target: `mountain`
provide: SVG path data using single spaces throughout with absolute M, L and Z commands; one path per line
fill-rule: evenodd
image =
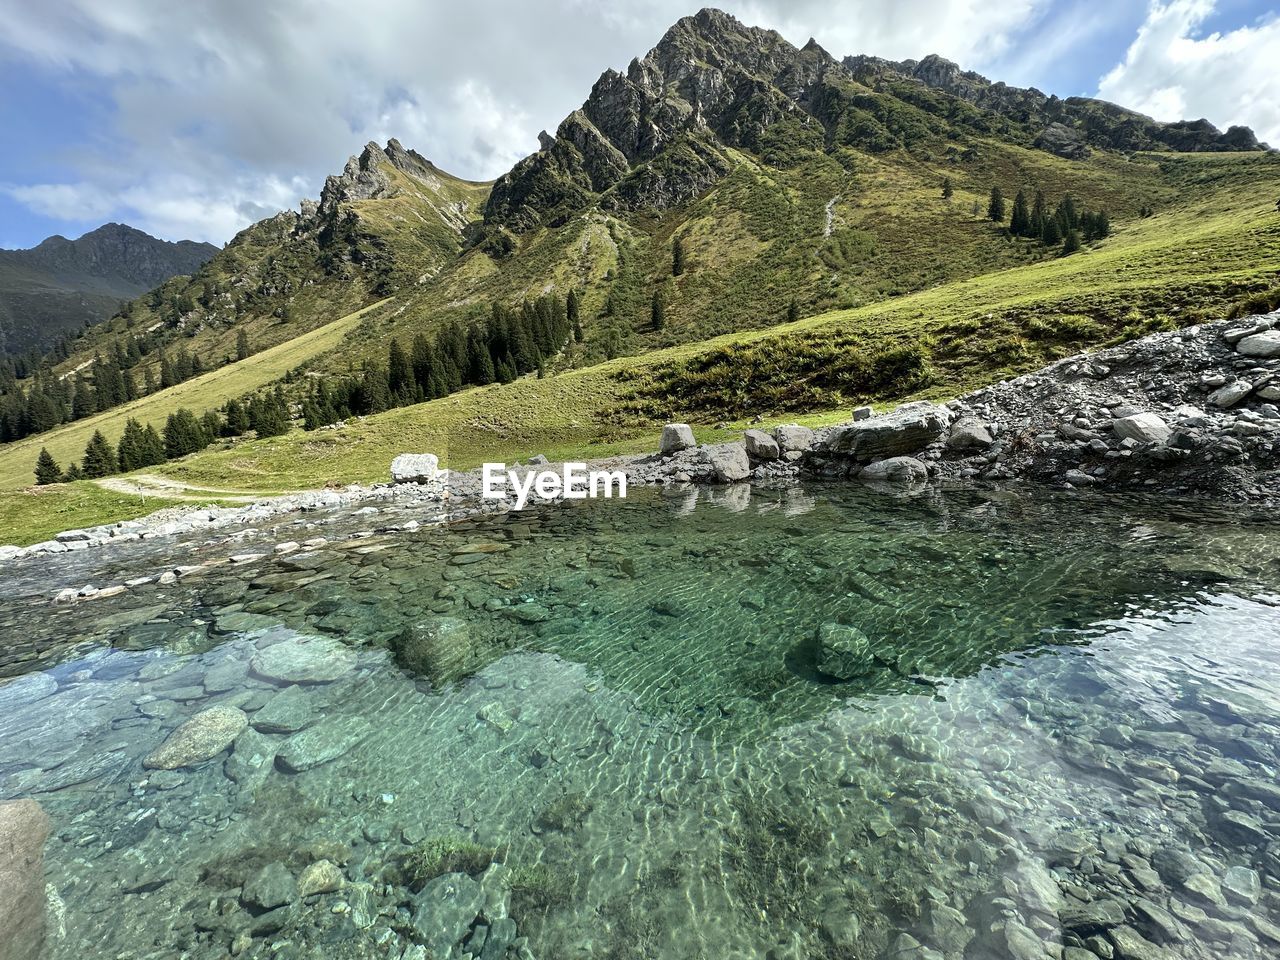
M 870 56 L 848 56 L 843 65 L 861 82 L 910 102 L 927 106 L 934 102 L 921 86 L 956 97 L 1005 122 L 999 127 L 1002 136 L 1028 138 L 1031 145 L 1075 160 L 1087 157 L 1093 148 L 1126 151 L 1169 149 L 1182 152 L 1254 151 L 1265 148 L 1247 126 L 1232 126 L 1222 133 L 1206 119 L 1160 123 L 1146 116 L 1105 101 L 1081 97 L 1060 99 L 1033 88 L 1019 88 L 991 81 L 935 54 L 916 61 L 893 62 Z
M 787 355 L 723 352 L 723 338 L 765 332 L 792 319 L 848 309 L 887 314 L 910 295 L 1099 254 L 1148 233 L 1153 221 L 1176 236 L 1200 228 L 1189 211 L 1229 212 L 1224 222 L 1253 224 L 1245 212 L 1278 169 L 1244 127 L 1220 133 L 1205 121 L 1163 124 L 1111 104 L 1005 87 L 934 57 L 898 63 L 867 57 L 837 59 L 811 40 L 801 47 L 712 9 L 678 21 L 645 56 L 601 75 L 586 100 L 514 168 L 491 184 L 458 179 L 395 141 L 368 145 L 325 184 L 319 198 L 248 227 L 191 276 L 171 279 L 86 333 L 41 376 L 41 423 L 64 421 L 103 397 L 155 392 L 147 416 L 176 396 L 199 412 L 276 383 L 301 407 L 321 383 L 344 390 L 354 415 L 381 408 L 392 346 L 449 339 L 463 385 L 533 371 L 551 379 L 616 358 L 666 350 L 708 364 L 698 377 L 661 371 L 657 381 L 706 395 L 686 407 L 708 416 L 778 399 L 789 411 L 868 394 L 868 384 L 890 385 L 857 366 L 882 338 L 868 319 L 855 339 L 788 340 Z M 1251 227 L 1217 250 L 1206 250 L 1208 232 L 1183 245 L 1151 247 L 1148 258 L 1054 311 L 1062 325 L 1048 328 L 1020 308 L 996 315 L 998 348 L 970 342 L 949 346 L 947 365 L 969 365 L 965 383 L 1104 340 L 1153 317 L 1188 316 L 1277 285 L 1255 243 L 1267 233 Z M 519 363 L 484 362 L 479 345 L 508 337 L 512 310 L 540 323 L 539 345 L 519 344 Z M 0 390 L 0 436 L 28 437 L 30 381 Z M 1010 204 L 1022 192 L 1037 226 L 1034 232 L 988 216 L 988 198 L 998 188 Z M 609 412 L 611 424 L 655 415 L 672 407 L 653 394 Z M 1167 261 L 1198 250 L 1197 283 L 1174 292 Z M 580 320 L 571 339 L 554 340 L 570 291 Z M 787 372 L 776 392 L 752 396 L 748 387 L 766 370 Z M 939 345 L 924 341 L 907 359 L 919 368 Z M 200 389 L 202 371 L 232 366 L 207 392 Z M 110 368 L 98 386 L 98 359 L 125 373 L 124 390 Z M 477 428 L 501 433 L 504 423 L 481 416 Z M 165 384 L 195 378 L 178 393 L 166 394 Z M 417 399 L 402 382 L 395 403 Z
M 192 273 L 219 250 L 209 243 L 162 241 L 125 224 L 109 223 L 73 240 L 54 235 L 33 248 L 22 250 L 0 250 L 0 354 L 46 349 L 62 335 L 107 318 L 124 303 L 177 275 Z

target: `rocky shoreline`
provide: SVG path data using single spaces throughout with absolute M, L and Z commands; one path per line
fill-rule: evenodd
M 1097 487 L 1188 496 L 1203 500 L 1273 506 L 1280 500 L 1280 312 L 1239 321 L 1224 321 L 1154 335 L 1094 353 L 1068 357 L 1038 371 L 987 387 L 942 405 L 916 401 L 879 415 L 860 407 L 849 422 L 816 430 L 792 424 L 745 432 L 742 441 L 699 446 L 687 424 L 668 424 L 657 453 L 592 461 L 591 468 L 623 471 L 632 484 L 770 482 L 806 478 L 856 478 L 873 484 L 908 487 L 934 481 L 1042 483 L 1061 488 Z M 164 537 L 207 534 L 228 543 L 258 532 L 258 528 L 345 510 L 427 511 L 423 518 L 407 520 L 405 529 L 511 509 L 510 501 L 482 499 L 480 472 L 435 471 L 433 456 L 402 457 L 408 468 L 392 471 L 396 482 L 267 498 L 243 507 L 173 507 L 139 519 L 61 533 L 52 539 L 26 547 L 0 546 L 0 563 Z M 533 457 L 522 469 L 543 468 L 546 458 Z M 431 463 L 414 473 L 415 462 Z

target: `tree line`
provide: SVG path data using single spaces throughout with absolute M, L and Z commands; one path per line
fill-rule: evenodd
M 417 333 L 407 350 L 399 340 L 390 341 L 385 362 L 369 361 L 359 375 L 336 380 L 318 379 L 302 403 L 303 429 L 311 430 L 355 416 L 372 414 L 449 395 L 465 387 L 509 382 L 527 373 L 545 374 L 545 364 L 572 341 L 580 342 L 583 336 L 577 291 L 571 291 L 565 299 L 548 294 L 515 307 L 493 303 L 487 318 L 469 323 L 451 322 L 433 336 Z
M 63 469 L 45 447 L 40 450 L 35 467 L 35 477 L 38 485 L 98 478 L 158 465 L 203 450 L 219 439 L 246 435 L 252 431 L 259 438 L 287 433 L 291 423 L 290 410 L 282 389 L 278 387 L 271 391 L 254 395 L 246 401 L 231 399 L 219 410 L 211 410 L 199 417 L 186 407 L 169 414 L 161 431 L 132 417 L 128 420 L 118 441 L 114 446 L 99 429 L 94 431 L 80 460 L 71 462 Z
M 198 354 L 193 354 L 185 345 L 172 353 L 154 344 L 149 337 L 136 335 L 116 340 L 107 355 L 99 352 L 83 373 L 61 376 L 53 374 L 48 359 L 59 359 L 56 349 L 41 365 L 31 368 L 29 360 L 10 363 L 0 370 L 0 442 L 14 441 L 108 410 L 127 402 L 179 384 L 202 374 L 208 369 Z M 244 360 L 251 352 L 246 331 L 238 332 L 236 354 L 238 360 Z M 144 359 L 154 353 L 159 377 L 151 364 L 144 367 L 141 382 L 134 371 Z M 25 390 L 21 385 L 19 371 L 31 377 L 31 383 Z
M 1010 235 L 1039 241 L 1047 246 L 1061 246 L 1064 254 L 1074 252 L 1080 248 L 1082 242 L 1094 242 L 1110 235 L 1111 230 L 1109 216 L 1105 210 L 1095 211 L 1079 210 L 1074 199 L 1067 193 L 1051 211 L 1042 190 L 1037 189 L 1030 204 L 1025 190 L 1019 190 L 1013 201 L 1007 229 Z M 990 192 L 987 215 L 989 220 L 1003 224 L 1006 214 L 1006 202 L 1001 188 L 995 185 Z

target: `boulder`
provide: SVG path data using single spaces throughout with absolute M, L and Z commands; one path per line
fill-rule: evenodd
M 817 667 L 820 672 L 840 680 L 849 680 L 869 672 L 874 666 L 870 641 L 861 631 L 854 627 L 840 624 L 829 623 L 821 626 L 817 633 L 818 652 Z
M 143 760 L 143 766 L 148 769 L 173 770 L 196 765 L 216 757 L 228 748 L 248 725 L 248 718 L 242 710 L 228 706 L 216 706 L 198 713 L 171 733 L 161 745 Z
M 397 483 L 419 483 L 435 481 L 448 473 L 440 469 L 438 457 L 433 454 L 400 454 L 393 459 L 390 470 L 393 481 Z
M 824 444 L 825 451 L 847 456 L 864 463 L 915 453 L 941 438 L 950 421 L 951 415 L 947 409 L 928 403 L 915 403 L 905 405 L 889 413 L 874 416 L 835 429 Z
M 908 484 L 920 483 L 928 480 L 928 467 L 918 459 L 902 456 L 875 462 L 864 467 L 859 472 L 858 477 L 865 481 L 875 483 Z
M 952 427 L 946 443 L 948 449 L 960 451 L 984 449 L 992 444 L 993 438 L 986 426 L 978 419 L 971 417 L 961 417 Z
M 814 431 L 809 428 L 794 424 L 787 424 L 776 427 L 773 432 L 773 438 L 782 453 L 808 451 L 813 446 L 814 438 Z
M 1155 413 L 1144 412 L 1112 420 L 1112 429 L 1122 439 L 1129 439 L 1142 443 L 1161 443 L 1167 440 L 1172 431 L 1166 422 Z
M 1280 357 L 1280 331 L 1274 329 L 1244 337 L 1236 343 L 1236 350 L 1243 355 L 1262 358 L 1271 358 Z
M 874 416 L 874 408 L 867 405 L 854 408 L 852 412 L 852 420 L 856 422 L 866 420 Z
M 45 937 L 45 910 L 46 900 L 43 859 L 45 842 L 50 830 L 49 818 L 37 802 L 29 799 L 0 803 L 0 960 L 28 960 L 40 956 Z
M 664 426 L 662 432 L 659 449 L 662 454 L 669 454 L 692 448 L 697 445 L 691 428 L 688 424 L 680 423 L 672 423 Z
M 1252 391 L 1253 387 L 1251 381 L 1237 379 L 1211 392 L 1208 399 L 1210 403 L 1220 408 L 1229 408 L 1245 398 Z
M 780 449 L 778 443 L 768 434 L 759 430 L 746 430 L 743 436 L 744 445 L 749 458 L 757 460 L 774 460 L 780 456 Z
M 751 467 L 745 446 L 741 443 L 727 443 L 702 447 L 702 456 L 715 482 L 720 483 L 731 483 L 747 479 L 751 472 Z

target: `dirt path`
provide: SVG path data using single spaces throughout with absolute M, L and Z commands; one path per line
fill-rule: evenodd
M 203 502 L 214 500 L 236 503 L 250 503 L 270 495 L 187 484 L 161 476 L 148 474 L 140 474 L 128 477 L 109 477 L 94 481 L 101 487 L 113 492 L 143 496 L 154 496 L 172 500 Z

